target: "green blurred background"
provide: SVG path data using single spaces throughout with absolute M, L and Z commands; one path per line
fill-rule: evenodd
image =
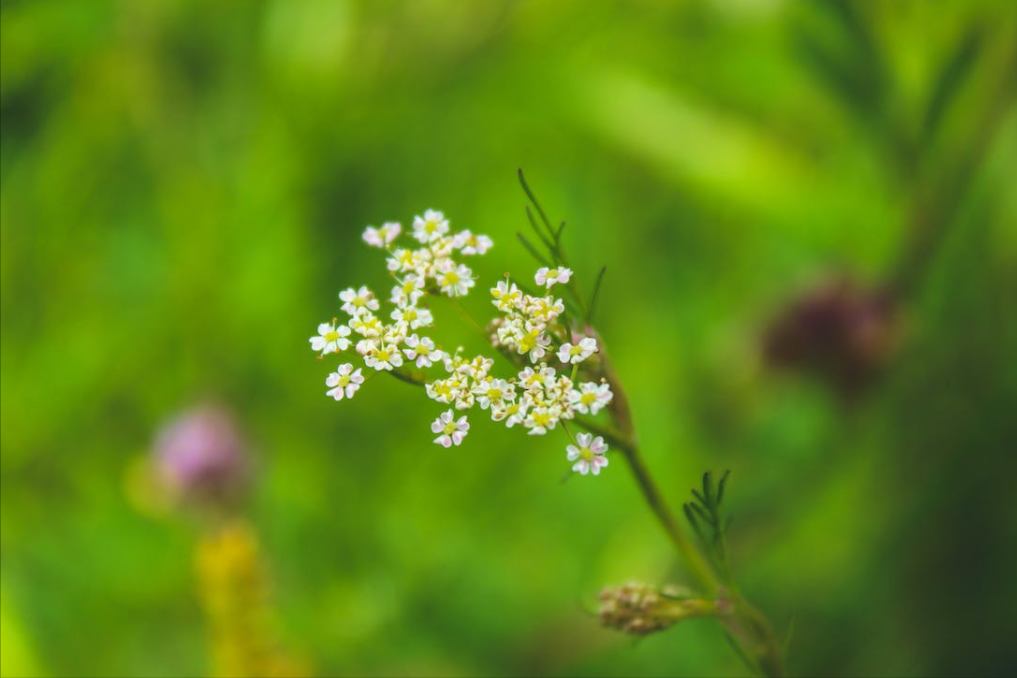
M 619 459 L 602 477 L 558 482 L 567 468 L 560 438 L 534 439 L 477 418 L 465 446 L 447 451 L 431 444 L 428 425 L 441 408 L 397 380 L 374 380 L 350 403 L 324 398 L 326 368 L 306 346 L 317 323 L 337 313 L 336 292 L 355 283 L 385 288 L 383 261 L 359 241 L 364 226 L 442 208 L 453 224 L 496 239 L 468 307 L 486 314 L 485 289 L 506 270 L 524 277 L 534 266 L 513 235 L 527 226 L 514 170 L 522 166 L 553 217 L 567 218 L 566 245 L 584 286 L 607 264 L 598 323 L 630 394 L 647 461 L 675 507 L 705 469 L 731 468 L 732 556 L 743 588 L 784 633 L 795 623 L 787 661 L 793 675 L 1011 675 L 1017 668 L 1017 503 L 1013 499 L 1017 408 L 1017 4 L 1005 0 L 924 2 L 658 1 L 494 1 L 29 2 L 4 0 L 0 60 L 2 267 L 2 508 L 0 637 L 3 675 L 201 675 L 208 671 L 209 639 L 196 592 L 194 521 L 149 511 L 132 486 L 135 469 L 165 418 L 211 397 L 229 404 L 242 422 L 260 469 L 250 513 L 271 569 L 280 638 L 319 675 L 745 675 L 714 625 L 694 621 L 637 643 L 599 627 L 590 613 L 600 587 L 630 580 L 683 583 L 685 576 Z M 760 354 L 766 327 L 785 306 L 831 275 L 900 292 L 901 346 L 871 388 L 847 401 L 821 379 L 766 368 Z M 439 309 L 440 334 L 454 341 L 454 316 Z

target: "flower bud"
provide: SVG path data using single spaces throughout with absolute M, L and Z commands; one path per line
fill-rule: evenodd
M 646 584 L 630 583 L 616 588 L 609 587 L 601 590 L 599 616 L 602 626 L 641 636 L 666 629 L 682 619 L 705 616 L 717 616 L 719 612 L 717 601 L 691 597 L 684 595 L 672 586 L 660 590 Z

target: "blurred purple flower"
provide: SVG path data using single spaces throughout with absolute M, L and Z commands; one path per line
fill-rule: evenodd
M 882 290 L 862 291 L 846 279 L 826 284 L 787 305 L 768 329 L 764 342 L 767 362 L 773 367 L 799 370 L 813 374 L 827 381 L 846 397 L 857 396 L 884 367 L 897 345 L 899 307 L 892 295 Z
M 214 405 L 202 405 L 184 413 L 169 422 L 161 429 L 156 438 L 154 463 L 157 476 L 170 492 L 180 500 L 202 504 L 228 505 L 241 497 L 248 484 L 250 473 L 250 461 L 244 441 L 232 416 L 224 408 Z

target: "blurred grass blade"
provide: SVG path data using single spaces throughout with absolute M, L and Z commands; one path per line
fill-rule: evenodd
M 792 615 L 789 621 L 788 627 L 782 647 L 782 655 L 786 658 L 794 635 L 796 619 L 796 615 Z
M 518 169 L 518 176 L 523 189 L 529 199 L 540 216 L 542 221 L 551 237 L 555 238 L 555 231 L 541 205 L 526 182 L 522 169 Z
M 985 36 L 985 30 L 980 26 L 972 29 L 960 43 L 943 66 L 933 88 L 927 104 L 921 130 L 921 143 L 926 144 L 934 137 L 947 110 L 965 81 L 980 53 Z
M 539 252 L 525 237 L 521 232 L 516 232 L 517 237 L 523 245 L 538 262 L 547 267 L 551 267 L 551 265 Z
M 876 131 L 880 130 L 885 116 L 884 99 L 887 90 L 885 69 L 878 45 L 865 21 L 854 4 L 843 0 L 805 4 L 808 11 L 813 12 L 814 21 L 798 26 L 793 38 L 795 48 L 807 66 L 813 70 L 819 81 L 863 126 Z
M 756 662 L 745 653 L 737 641 L 731 636 L 730 632 L 725 630 L 724 635 L 730 646 L 734 649 L 736 653 L 742 660 L 748 669 L 754 674 L 759 675 L 763 675 L 762 671 Z
M 525 209 L 526 211 L 527 217 L 535 233 L 542 244 L 546 247 L 553 258 L 556 251 L 556 247 L 546 239 L 542 232 L 533 215 L 531 208 L 527 205 Z
M 590 301 L 587 307 L 587 315 L 586 320 L 588 324 L 592 324 L 597 302 L 599 298 L 599 293 L 603 278 L 606 272 L 606 266 L 603 266 L 600 270 L 595 281 L 593 291 L 591 295 Z

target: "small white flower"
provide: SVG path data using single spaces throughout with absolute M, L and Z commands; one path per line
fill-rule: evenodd
M 515 284 L 504 280 L 497 283 L 495 287 L 491 289 L 491 294 L 493 298 L 492 302 L 500 311 L 507 312 L 519 309 L 522 298 L 522 294 Z
M 430 399 L 447 404 L 454 401 L 456 394 L 456 390 L 454 383 L 449 383 L 449 380 L 435 380 L 437 381 L 425 383 L 425 392 Z
M 467 380 L 456 381 L 454 378 L 449 380 L 456 384 L 454 388 L 455 396 L 455 408 L 458 410 L 467 410 L 473 407 L 476 398 L 473 392 L 469 387 Z
M 576 344 L 564 343 L 560 348 L 558 352 L 559 360 L 563 363 L 577 364 L 585 360 L 597 350 L 597 343 L 595 339 L 591 337 L 585 337 Z
M 430 327 L 433 323 L 433 317 L 431 311 L 425 308 L 418 308 L 410 306 L 405 308 L 397 308 L 392 312 L 390 317 L 399 324 L 405 324 L 411 329 L 415 330 L 421 327 Z
M 543 325 L 527 322 L 525 325 L 525 333 L 518 337 L 516 349 L 519 354 L 528 354 L 530 361 L 535 363 L 543 358 L 546 352 L 547 347 L 551 345 L 551 339 L 543 331 Z
M 546 387 L 554 385 L 556 377 L 555 370 L 541 363 L 536 370 L 528 366 L 518 373 L 518 380 L 523 389 L 529 392 L 542 392 Z
M 447 410 L 438 417 L 431 425 L 431 429 L 433 433 L 439 434 L 434 442 L 448 448 L 454 445 L 459 446 L 463 439 L 467 434 L 470 426 L 466 415 L 455 420 L 453 410 Z
M 357 342 L 355 349 L 361 356 L 365 356 L 377 349 L 380 345 L 380 340 L 376 338 L 365 338 Z
M 424 295 L 424 279 L 420 276 L 414 273 L 409 273 L 403 279 L 400 285 L 393 287 L 390 300 L 400 308 L 405 308 L 409 306 L 416 306 L 419 301 Z
M 375 316 L 368 311 L 364 311 L 358 316 L 353 318 L 350 322 L 350 328 L 359 335 L 366 338 L 375 338 L 380 337 L 385 328 L 382 322 Z
M 463 361 L 455 366 L 454 368 L 458 373 L 466 375 L 477 381 L 485 380 L 494 362 L 493 359 L 477 356 L 469 361 Z
M 453 247 L 460 250 L 463 255 L 482 255 L 493 246 L 493 242 L 490 237 L 483 235 L 474 235 L 468 230 L 463 230 L 455 235 Z
M 360 367 L 353 371 L 353 365 L 348 363 L 340 365 L 337 372 L 330 373 L 326 380 L 326 384 L 330 389 L 326 394 L 332 397 L 337 401 L 347 398 L 352 398 L 356 392 L 364 382 L 364 377 L 362 376 Z
M 516 425 L 524 422 L 528 414 L 528 405 L 524 402 L 516 402 L 512 403 L 504 402 L 500 405 L 491 407 L 492 416 L 492 420 L 497 421 L 504 420 L 507 428 L 511 428 Z
M 523 299 L 523 305 L 526 313 L 532 318 L 544 323 L 550 323 L 559 317 L 565 310 L 564 304 L 562 300 L 552 296 L 542 297 L 534 297 L 527 295 Z
M 382 248 L 386 247 L 390 244 L 397 238 L 401 231 L 401 225 L 394 222 L 386 222 L 381 228 L 367 227 L 363 235 L 363 240 L 369 245 L 375 247 Z
M 413 235 L 420 243 L 427 243 L 436 240 L 449 232 L 449 222 L 444 217 L 442 211 L 426 210 L 423 217 L 416 216 L 413 225 Z
M 506 402 L 515 400 L 515 386 L 503 379 L 487 379 L 477 385 L 474 390 L 478 403 L 482 409 L 492 408 L 492 417 L 494 417 L 494 409 Z M 501 417 L 495 421 L 505 417 Z
M 522 318 L 516 317 L 500 318 L 495 327 L 495 337 L 497 344 L 517 351 L 520 338 L 526 333 L 525 322 Z
M 569 395 L 569 400 L 573 408 L 583 414 L 595 415 L 612 400 L 613 395 L 607 383 L 599 384 L 588 382 L 580 385 L 580 390 L 573 390 Z
M 522 423 L 524 427 L 528 429 L 528 435 L 543 435 L 555 427 L 559 419 L 560 413 L 560 408 L 543 406 L 538 406 L 531 409 Z
M 442 292 L 451 297 L 467 295 L 469 289 L 475 285 L 474 281 L 472 277 L 472 271 L 466 266 L 461 264 L 456 266 L 453 262 L 449 261 L 439 267 L 436 278 L 437 282 Z
M 405 342 L 406 346 L 404 350 L 407 359 L 414 361 L 418 368 L 423 368 L 430 367 L 434 363 L 442 360 L 445 354 L 441 351 L 436 349 L 435 345 L 432 339 L 426 337 L 420 338 L 415 334 L 406 338 Z
M 310 337 L 311 348 L 315 351 L 320 351 L 322 355 L 339 352 L 347 349 L 351 342 L 346 338 L 351 332 L 350 328 L 344 325 L 337 326 L 333 323 L 321 323 L 318 327 L 318 336 Z
M 402 248 L 395 251 L 392 256 L 386 260 L 388 270 L 391 272 L 405 272 L 414 271 L 418 264 L 418 258 L 414 251 Z
M 524 390 L 530 391 L 536 389 L 541 389 L 543 381 L 540 374 L 530 367 L 527 367 L 518 373 L 518 379 L 521 386 Z
M 428 246 L 430 253 L 435 260 L 441 260 L 450 258 L 456 248 L 456 240 L 452 237 L 441 236 L 429 242 Z
M 586 476 L 590 472 L 598 476 L 601 468 L 608 466 L 608 460 L 604 455 L 608 448 L 600 436 L 594 437 L 588 433 L 581 433 L 576 436 L 576 445 L 567 445 L 567 459 L 573 463 L 572 470 Z
M 535 276 L 535 280 L 537 284 L 549 289 L 555 284 L 560 283 L 564 284 L 568 282 L 572 274 L 571 270 L 567 268 L 553 268 L 541 267 L 537 272 Z
M 402 354 L 397 346 L 393 344 L 382 344 L 367 354 L 364 359 L 366 365 L 379 371 L 383 370 L 390 371 L 394 368 L 401 366 L 403 362 L 403 358 Z
M 377 311 L 379 308 L 379 303 L 370 290 L 366 286 L 362 286 L 358 291 L 352 288 L 340 292 L 339 299 L 343 302 L 342 310 L 351 316 L 358 316 L 366 311 Z
M 409 326 L 405 323 L 397 323 L 385 327 L 385 331 L 381 338 L 381 344 L 392 344 L 397 346 L 403 343 L 407 339 Z

